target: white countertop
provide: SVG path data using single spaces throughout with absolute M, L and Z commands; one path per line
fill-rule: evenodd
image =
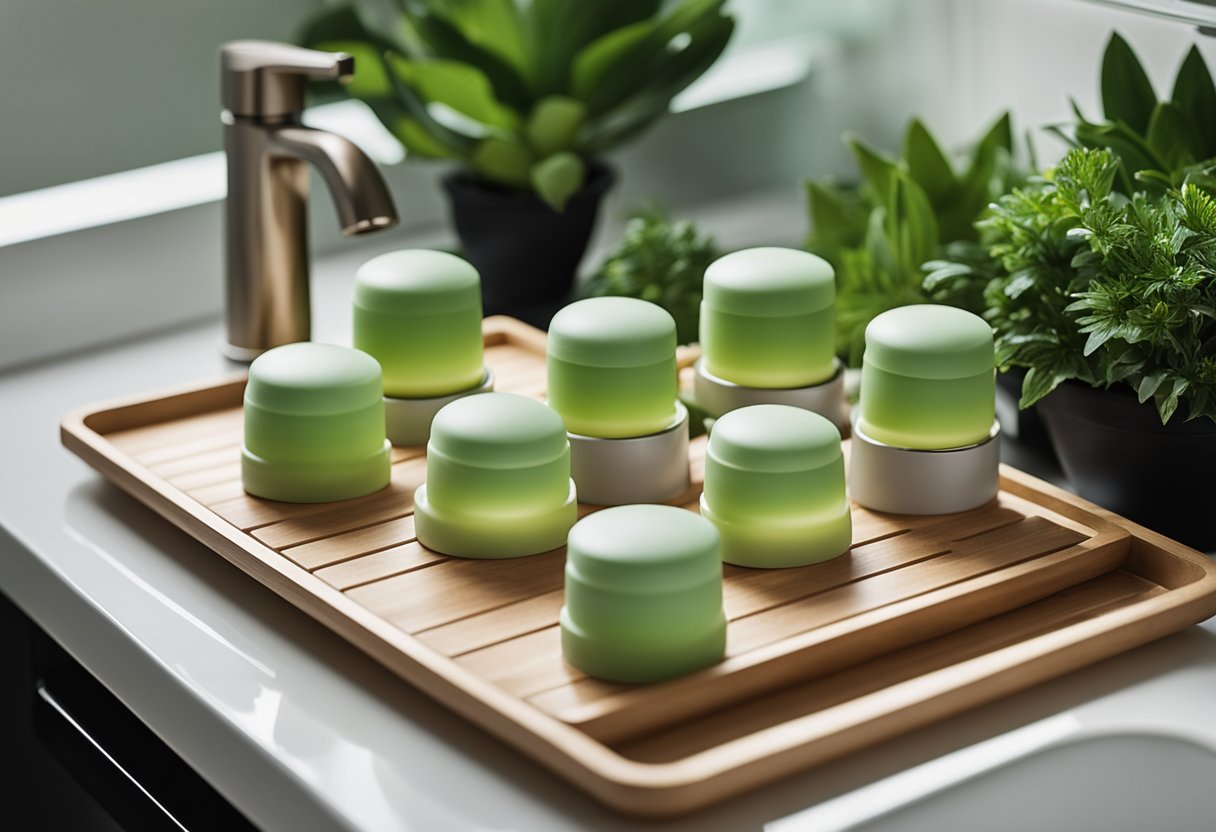
M 97 475 L 58 444 L 58 422 L 64 413 L 86 403 L 221 377 L 235 368 L 219 356 L 220 326 L 217 321 L 0 376 L 0 588 L 251 820 L 268 830 L 546 830 L 635 828 L 636 824 L 607 810 L 418 692 Z M 1216 620 L 1028 691 L 792 778 L 657 829 L 749 830 L 943 757 L 956 768 L 972 765 L 966 755 L 945 756 L 976 743 L 1021 754 L 1028 727 L 1039 723 L 1086 731 L 1161 731 L 1189 737 L 1216 749 Z M 327 259 L 315 269 L 316 339 L 346 342 L 351 274 L 376 249 L 364 246 Z M 840 815 L 817 817 L 822 824 L 845 823 L 847 806 Z

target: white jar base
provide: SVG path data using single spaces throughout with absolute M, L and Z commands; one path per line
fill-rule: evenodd
M 858 429 L 856 415 L 853 420 L 848 482 L 848 493 L 856 503 L 874 511 L 897 514 L 934 515 L 961 512 L 983 505 L 996 497 L 999 486 L 999 424 L 994 421 L 987 439 L 975 445 L 943 450 L 908 449 L 885 444 L 867 436 Z
M 667 430 L 640 437 L 616 438 L 600 438 L 568 433 L 571 449 L 572 477 L 576 483 L 579 502 L 603 506 L 610 506 L 642 503 L 664 503 L 677 499 L 690 489 L 689 454 L 689 413 L 682 404 L 677 403 L 676 419 Z
M 784 404 L 816 412 L 833 422 L 842 433 L 846 431 L 849 423 L 844 384 L 844 369 L 839 359 L 835 361 L 836 371 L 830 379 L 815 385 L 796 388 L 756 388 L 735 384 L 715 376 L 705 368 L 703 359 L 698 359 L 694 366 L 694 396 L 697 405 L 716 418 L 741 407 L 760 404 Z
M 387 437 L 393 446 L 424 445 L 428 442 L 431 424 L 438 411 L 448 404 L 463 397 L 493 391 L 494 377 L 492 370 L 486 366 L 482 382 L 475 387 L 449 395 L 426 398 L 400 398 L 384 397 Z

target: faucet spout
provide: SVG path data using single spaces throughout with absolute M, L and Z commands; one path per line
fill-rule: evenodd
M 398 222 L 398 216 L 388 188 L 379 170 L 360 148 L 344 137 L 324 131 L 297 125 L 285 125 L 271 130 L 268 150 L 273 155 L 289 156 L 306 161 L 317 168 L 330 191 L 344 235 L 357 235 L 393 226 Z

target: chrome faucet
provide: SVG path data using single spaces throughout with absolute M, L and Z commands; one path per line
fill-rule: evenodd
M 348 80 L 354 71 L 354 57 L 344 53 L 326 53 L 273 42 L 235 41 L 221 48 L 222 117 L 228 166 L 225 217 L 227 341 L 224 354 L 246 362 L 274 346 L 309 339 L 311 326 L 307 232 L 308 164 L 317 167 L 332 194 L 344 235 L 362 234 L 395 225 L 398 217 L 387 187 L 377 167 L 357 146 L 341 136 L 302 126 L 299 119 L 304 107 L 307 78 Z

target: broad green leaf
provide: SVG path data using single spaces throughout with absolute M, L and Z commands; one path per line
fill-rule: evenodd
M 408 116 L 402 116 L 391 123 L 391 132 L 398 139 L 409 154 L 426 158 L 451 158 L 455 155 L 452 150 L 433 137 L 420 122 Z
M 932 205 L 941 206 L 950 199 L 957 185 L 957 180 L 950 163 L 933 137 L 920 120 L 914 118 L 909 124 L 905 134 L 903 146 L 903 157 L 907 164 L 910 175 L 922 188 Z
M 1018 408 L 1025 409 L 1031 406 L 1055 389 L 1058 385 L 1069 377 L 1065 374 L 1056 372 L 1037 366 L 1032 366 L 1028 370 L 1023 382 L 1021 395 Z
M 895 251 L 899 265 L 909 273 L 919 275 L 922 264 L 934 258 L 938 252 L 938 231 L 934 213 L 925 191 L 908 174 L 900 172 L 896 179 L 886 218 L 886 234 L 891 248 Z M 921 282 L 918 276 L 915 282 L 918 288 Z
M 525 25 L 514 0 L 421 0 L 421 4 L 433 15 L 449 23 L 468 42 L 498 56 L 530 82 L 534 77 Z
M 1140 135 L 1145 135 L 1157 99 L 1147 75 L 1132 49 L 1118 33 L 1112 33 L 1104 54 L 1101 72 L 1101 93 L 1105 117 L 1109 120 L 1123 123 Z
M 557 0 L 532 0 L 524 13 L 535 72 L 535 89 L 537 96 L 567 92 L 570 82 L 570 69 L 575 55 L 590 43 L 616 30 L 647 20 L 658 13 L 662 5 L 661 0 Z
M 563 212 L 567 201 L 583 187 L 586 173 L 585 166 L 581 158 L 575 154 L 568 152 L 561 152 L 549 156 L 532 166 L 530 173 L 531 184 L 540 198 L 558 213 Z
M 856 247 L 864 241 L 867 211 L 856 196 L 844 193 L 825 184 L 811 180 L 806 183 L 809 212 L 812 226 L 809 247 L 816 253 L 831 261 L 836 261 L 842 249 Z
M 575 56 L 571 84 L 572 95 L 585 101 L 592 116 L 598 116 L 623 103 L 648 86 L 661 84 L 670 76 L 669 59 L 691 50 L 701 52 L 701 42 L 717 43 L 723 29 L 721 8 L 726 0 L 676 0 L 663 16 L 627 26 L 592 42 Z
M 394 12 L 388 22 L 398 27 L 402 33 L 397 39 L 407 44 L 394 50 L 416 60 L 440 58 L 457 61 L 473 66 L 483 72 L 489 80 L 498 99 L 520 111 L 526 110 L 530 106 L 533 96 L 523 69 L 513 66 L 497 54 L 469 41 L 462 32 L 446 20 L 433 14 L 406 15 Z
M 1201 146 L 1195 149 L 1195 158 L 1208 158 L 1216 156 L 1216 85 L 1197 46 L 1192 45 L 1177 74 L 1171 99 L 1193 122 L 1202 141 Z
M 890 204 L 895 179 L 899 172 L 898 160 L 872 147 L 859 137 L 853 134 L 846 134 L 845 141 L 854 156 L 866 185 L 869 189 L 874 202 L 885 206 Z
M 1147 136 L 1148 144 L 1167 166 L 1167 172 L 1175 171 L 1195 162 L 1199 151 L 1203 144 L 1191 119 L 1176 105 L 1170 102 L 1160 102 L 1156 106 L 1149 124 Z
M 529 117 L 524 132 L 529 143 L 535 152 L 542 157 L 575 147 L 580 130 L 585 120 L 586 108 L 580 101 L 563 96 L 547 96 L 538 102 Z
M 417 61 L 390 55 L 390 65 L 400 79 L 415 90 L 425 101 L 443 104 L 454 111 L 489 127 L 512 131 L 519 130 L 522 119 L 517 112 L 497 100 L 486 75 L 474 67 L 454 61 L 444 60 Z
M 574 62 L 570 85 L 571 94 L 584 101 L 588 100 L 626 56 L 646 45 L 652 37 L 657 25 L 654 21 L 642 21 L 616 30 L 596 40 L 579 53 Z
M 1144 376 L 1138 386 L 1137 391 L 1139 402 L 1144 403 L 1155 394 L 1157 390 L 1168 374 L 1167 370 L 1162 370 Z
M 668 111 L 672 98 L 703 74 L 717 59 L 725 48 L 734 30 L 734 19 L 715 15 L 704 19 L 689 30 L 690 40 L 685 48 L 674 54 L 666 53 L 661 57 L 648 84 L 599 117 L 586 133 L 584 146 L 588 152 L 598 153 L 632 138 Z
M 491 136 L 478 143 L 472 154 L 471 163 L 474 170 L 491 181 L 518 188 L 528 188 L 531 184 L 531 171 L 535 158 L 531 151 L 515 137 L 501 136 Z

